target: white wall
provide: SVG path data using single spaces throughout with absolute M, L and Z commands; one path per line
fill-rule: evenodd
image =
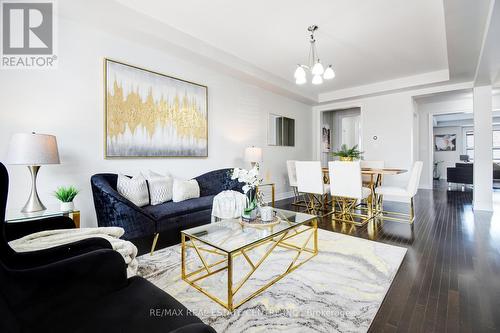
M 189 178 L 214 169 L 225 167 L 246 166 L 242 160 L 244 147 L 252 145 L 264 147 L 263 176 L 277 182 L 277 197 L 288 196 L 285 161 L 289 159 L 311 159 L 311 107 L 242 82 L 204 67 L 142 45 L 132 43 L 121 37 L 111 35 L 82 24 L 59 18 L 59 69 L 47 71 L 1 71 L 0 80 L 0 160 L 4 161 L 10 136 L 14 133 L 33 131 L 57 135 L 62 165 L 42 167 L 39 176 L 39 190 L 42 200 L 48 204 L 58 204 L 51 194 L 57 186 L 73 184 L 82 190 L 75 202 L 82 212 L 82 225 L 95 226 L 95 217 L 89 179 L 92 174 L 100 172 L 120 172 L 131 174 L 150 169 L 160 172 L 169 172 L 178 177 Z M 103 57 L 108 57 L 181 78 L 207 85 L 209 94 L 209 158 L 200 158 L 131 159 L 107 160 L 103 158 Z M 268 113 L 277 113 L 296 119 L 296 147 L 266 147 Z M 9 166 L 10 182 L 8 209 L 16 209 L 22 206 L 27 198 L 30 185 L 27 169 L 20 166 Z

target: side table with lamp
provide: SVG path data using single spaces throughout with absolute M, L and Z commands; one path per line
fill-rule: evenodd
M 9 223 L 23 222 L 27 221 L 43 219 L 59 216 L 71 217 L 76 227 L 80 227 L 80 211 L 75 209 L 64 211 L 57 207 L 51 207 L 47 208 L 41 201 L 37 191 L 37 176 L 41 165 L 60 164 L 57 142 L 56 136 L 45 134 L 38 134 L 34 133 L 17 133 L 13 135 L 10 141 L 6 160 L 9 165 L 24 165 L 28 167 L 31 175 L 31 189 L 29 197 L 24 207 L 20 210 L 6 210 L 5 221 Z

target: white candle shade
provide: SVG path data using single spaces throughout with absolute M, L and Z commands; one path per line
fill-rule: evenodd
M 17 133 L 12 136 L 10 142 L 6 162 L 13 165 L 26 165 L 31 166 L 51 164 L 60 164 L 56 137 L 52 135 L 29 133 Z
M 247 147 L 245 150 L 245 161 L 252 163 L 257 163 L 262 161 L 262 149 L 258 147 Z

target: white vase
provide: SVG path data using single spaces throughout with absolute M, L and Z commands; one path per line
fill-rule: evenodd
M 64 212 L 74 211 L 74 202 L 70 201 L 72 202 L 61 202 L 60 206 L 60 210 Z

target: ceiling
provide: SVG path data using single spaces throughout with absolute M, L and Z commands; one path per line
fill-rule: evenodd
M 310 1 L 268 0 L 241 1 L 227 0 L 185 0 L 176 2 L 152 0 L 117 0 L 122 4 L 162 22 L 292 83 L 294 70 L 297 63 L 306 63 L 309 49 L 307 26 L 314 24 L 320 26 L 316 36 L 319 54 L 324 64 L 332 63 L 337 75 L 335 79 L 319 86 L 314 86 L 310 83 L 300 87 L 304 92 L 319 93 L 448 69 L 445 21 L 442 1 L 430 0 L 407 1 L 395 0 L 314 0 Z
M 59 3 L 58 8 L 60 15 L 170 53 L 258 86 L 308 104 L 315 104 L 418 87 L 427 87 L 474 82 L 479 73 L 487 73 L 499 68 L 497 59 L 498 47 L 485 48 L 486 41 L 495 46 L 500 29 L 491 16 L 494 0 L 319 0 L 300 1 L 280 0 L 267 1 L 201 0 L 164 1 L 158 0 L 73 0 Z M 307 26 L 313 24 L 320 26 L 316 36 L 319 54 L 324 65 L 332 63 L 336 72 L 336 78 L 317 87 L 309 83 L 301 86 L 295 85 L 293 75 L 297 63 L 306 63 L 309 49 Z M 492 60 L 479 65 L 485 54 Z M 500 82 L 500 74 L 493 78 Z M 487 27 L 493 26 L 489 34 Z

